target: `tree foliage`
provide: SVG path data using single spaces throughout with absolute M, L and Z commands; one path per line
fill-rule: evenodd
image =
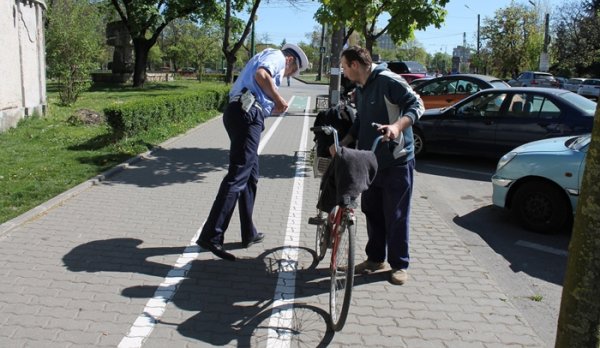
M 254 19 L 261 2 L 261 0 L 225 0 L 225 15 L 223 25 L 223 29 L 222 51 L 225 57 L 227 68 L 225 80 L 229 83 L 233 82 L 233 71 L 234 65 L 237 59 L 237 54 L 246 39 L 250 33 Z M 235 15 L 245 10 L 249 14 L 248 19 L 245 23 Z
M 496 11 L 493 18 L 485 18 L 481 30 L 481 38 L 487 50 L 494 52 L 502 52 L 502 54 L 495 54 L 488 56 L 491 60 L 487 62 L 488 68 L 492 73 L 502 77 L 511 76 L 515 70 L 538 70 L 540 55 L 543 43 L 543 33 L 539 24 L 538 14 L 533 9 L 528 9 L 523 5 L 514 4 Z
M 600 109 L 597 104 L 592 133 L 592 140 L 589 146 L 584 173 L 569 250 L 569 255 L 566 274 L 563 289 L 558 326 L 556 344 L 556 348 L 587 347 L 600 347 L 600 282 L 600 187 L 598 183 L 600 179 Z
M 354 31 L 359 32 L 365 40 L 365 47 L 372 53 L 375 42 L 383 33 L 388 33 L 395 42 L 400 43 L 413 38 L 415 30 L 421 30 L 433 24 L 439 29 L 447 13 L 444 7 L 450 0 L 379 0 L 366 2 L 353 0 L 321 0 L 322 4 L 315 16 L 320 23 L 327 23 L 339 28 L 348 27 L 348 35 Z M 390 18 L 383 28 L 378 28 L 377 23 L 386 16 Z
M 110 0 L 115 9 L 128 29 L 133 41 L 135 58 L 133 85 L 137 87 L 144 85 L 148 54 L 150 49 L 157 41 L 162 31 L 169 23 L 178 18 L 188 18 L 195 21 L 199 21 L 212 18 L 219 18 L 221 15 L 219 6 L 215 1 L 211 0 L 198 1 L 194 0 Z
M 58 79 L 60 100 L 62 104 L 69 105 L 76 101 L 80 93 L 90 85 L 90 71 L 98 68 L 97 59 L 101 51 L 101 44 L 104 37 L 98 30 L 102 25 L 97 7 L 84 1 L 76 0 L 54 0 L 48 9 L 47 16 L 46 43 L 46 53 L 48 69 L 48 77 Z M 82 18 L 87 19 L 82 22 Z
M 554 19 L 555 42 L 560 42 L 560 44 L 554 45 L 552 50 L 555 63 L 553 69 L 562 72 L 567 75 L 583 76 L 587 75 L 594 76 L 600 75 L 600 63 L 597 58 L 600 54 L 600 17 L 598 13 L 600 9 L 600 1 L 596 0 L 585 0 L 565 3 L 557 10 L 557 15 Z

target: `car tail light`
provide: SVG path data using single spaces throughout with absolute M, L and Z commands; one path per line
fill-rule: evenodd
M 536 79 L 532 80 L 531 85 L 536 85 L 539 83 L 535 80 Z

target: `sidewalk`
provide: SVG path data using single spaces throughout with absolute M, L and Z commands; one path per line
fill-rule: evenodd
M 468 249 L 420 193 L 418 173 L 413 197 L 410 281 L 402 287 L 389 284 L 386 273 L 356 277 L 349 317 L 342 332 L 326 332 L 329 295 L 328 256 L 318 265 L 314 260 L 314 227 L 305 222 L 314 212 L 319 183 L 308 164 L 308 153 L 313 143 L 307 128 L 315 119 L 305 111 L 307 105 L 314 107 L 315 95 L 326 94 L 321 86 L 310 86 L 294 81 L 291 88 L 282 87 L 282 93 L 294 102 L 287 117 L 269 118 L 263 136 L 260 164 L 261 177 L 254 216 L 259 229 L 267 235 L 264 243 L 242 249 L 236 211 L 225 238 L 226 247 L 241 260 L 234 262 L 222 261 L 192 244 L 207 215 L 227 165 L 228 142 L 220 117 L 164 144 L 162 149 L 144 156 L 101 180 L 84 184 L 34 211 L 0 226 L 0 264 L 4 281 L 0 286 L 0 347 L 205 347 L 214 346 L 247 347 L 544 347 L 541 341 L 489 275 L 470 254 Z M 366 229 L 359 213 L 356 257 L 358 263 L 365 258 Z

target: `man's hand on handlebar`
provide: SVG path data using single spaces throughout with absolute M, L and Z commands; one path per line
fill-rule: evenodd
M 383 125 L 375 123 L 373 123 L 372 126 L 378 129 L 376 130 L 383 135 L 383 137 L 382 141 L 385 142 L 396 139 L 400 135 L 401 131 L 401 130 L 398 124 L 393 124 Z

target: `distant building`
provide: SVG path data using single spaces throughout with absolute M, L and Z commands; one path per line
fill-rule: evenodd
M 15 0 L 9 1 L 1 0 L 0 5 L 0 74 L 1 78 L 0 89 L 0 132 L 16 125 L 20 119 L 35 114 L 44 115 L 46 110 L 46 75 L 44 29 L 44 18 L 47 7 L 44 0 Z
M 377 40 L 377 48 L 381 49 L 390 50 L 394 50 L 396 49 L 396 45 L 389 34 L 387 33 L 382 34 Z
M 452 69 L 454 73 L 458 72 L 465 73 L 469 73 L 470 71 L 471 49 L 467 47 L 463 46 L 458 46 L 453 49 L 453 69 Z M 457 62 L 456 65 L 454 62 Z

